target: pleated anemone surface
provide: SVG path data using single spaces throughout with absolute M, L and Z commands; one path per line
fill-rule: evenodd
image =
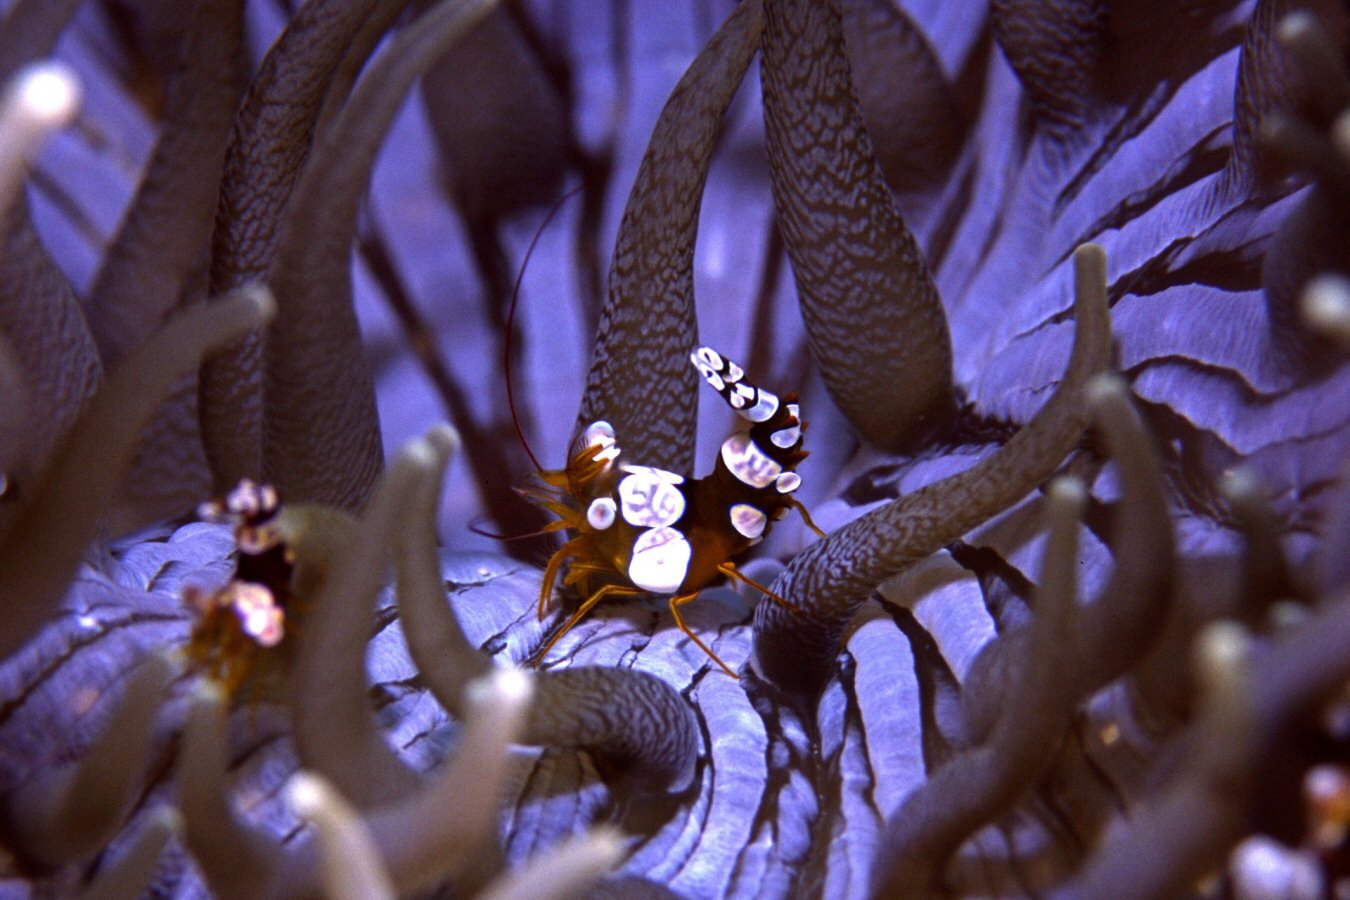
M 1347 429 L 1350 425 L 1346 13 L 1335 3 L 776 0 L 661 4 L 202 0 L 194 3 L 13 1 L 0 24 L 0 71 L 16 87 L 53 56 L 83 100 L 70 128 L 10 92 L 0 123 L 0 471 L 0 829 L 7 887 L 58 894 L 311 895 L 346 881 L 372 897 L 432 890 L 717 896 L 1000 894 L 1320 896 L 1347 872 Z M 825 537 L 785 519 L 741 566 L 794 608 L 714 586 L 683 607 L 690 634 L 649 597 L 607 597 L 557 640 L 537 676 L 512 672 L 550 642 L 584 597 L 553 593 L 554 616 L 536 617 L 550 544 L 488 541 L 469 526 L 519 534 L 543 525 L 513 491 L 531 469 L 510 425 L 505 355 L 525 431 L 548 466 L 564 466 L 575 433 L 607 421 L 629 463 L 695 480 L 714 468 L 731 414 L 699 403 L 689 352 L 707 342 L 810 411 L 812 456 L 796 473 Z M 193 521 L 194 509 L 247 478 L 278 491 L 277 529 L 296 566 L 264 603 L 248 583 L 233 525 Z M 214 609 L 250 655 L 290 647 L 262 693 L 216 683 L 193 659 L 193 625 Z M 281 594 L 305 613 L 275 643 Z M 513 277 L 536 235 L 512 326 Z M 56 129 L 26 176 L 33 138 Z

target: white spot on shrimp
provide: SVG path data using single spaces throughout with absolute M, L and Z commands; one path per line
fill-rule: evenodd
M 630 466 L 625 469 L 629 474 L 619 483 L 618 489 L 623 518 L 636 527 L 657 528 L 671 525 L 683 515 L 685 508 L 685 498 L 678 486 L 684 479 L 675 473 L 643 466 Z
M 628 569 L 628 577 L 637 588 L 657 593 L 674 593 L 683 581 L 687 573 L 692 551 L 690 544 L 678 530 L 670 527 L 660 527 L 644 531 L 635 541 Z
M 783 470 L 781 465 L 766 454 L 745 433 L 738 433 L 728 438 L 721 446 L 721 457 L 727 467 L 739 481 L 756 488 L 763 488 L 774 482 Z
M 778 478 L 776 482 L 776 488 L 779 493 L 790 493 L 796 490 L 801 484 L 801 478 L 796 472 L 784 472 Z
M 779 403 L 777 396 L 771 392 L 763 389 L 758 389 L 758 399 L 754 405 L 742 413 L 743 417 L 752 422 L 757 423 L 767 421 L 777 411 Z M 738 389 L 745 385 L 737 385 Z
M 690 361 L 698 370 L 704 379 L 716 390 L 720 392 L 724 389 L 725 384 L 720 373 L 722 366 L 722 358 L 709 348 L 704 347 L 690 354 Z
M 744 377 L 744 371 L 731 360 L 726 360 L 726 370 L 724 374 L 726 381 L 733 384 L 738 382 Z
M 608 497 L 600 497 L 591 502 L 587 510 L 587 520 L 591 527 L 599 531 L 607 529 L 614 523 L 617 513 L 617 506 L 614 500 Z
M 235 581 L 229 587 L 230 600 L 244 631 L 263 647 L 273 647 L 281 641 L 284 633 L 283 625 L 284 613 L 276 603 L 273 593 L 263 585 L 251 582 Z
M 749 504 L 742 503 L 731 506 L 729 515 L 731 523 L 737 532 L 746 538 L 752 540 L 759 538 L 763 533 L 767 524 L 767 517 L 764 512 Z
M 783 449 L 788 449 L 795 445 L 801 438 L 800 426 L 791 426 L 793 427 L 781 429 L 772 433 L 770 437 L 771 442 L 776 446 Z

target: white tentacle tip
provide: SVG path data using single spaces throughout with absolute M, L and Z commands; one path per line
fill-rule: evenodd
M 513 667 L 502 667 L 483 677 L 472 682 L 468 687 L 468 698 L 471 704 L 478 707 L 493 707 L 505 704 L 514 707 L 520 707 L 528 703 L 533 694 L 535 675 L 522 669 Z
M 204 678 L 195 682 L 190 689 L 189 698 L 191 704 L 195 706 L 224 706 L 226 701 L 226 693 L 223 685 L 211 678 Z
M 239 289 L 252 308 L 255 316 L 261 323 L 270 322 L 274 317 L 277 310 L 277 304 L 271 289 L 266 285 L 260 282 L 253 282 Z
M 54 130 L 69 124 L 79 110 L 82 97 L 82 87 L 72 67 L 57 61 L 45 61 L 30 66 L 20 72 L 13 82 L 14 97 L 19 113 L 44 131 Z
M 1323 274 L 1312 279 L 1307 285 L 1301 297 L 1301 311 L 1308 325 L 1320 333 L 1332 338 L 1346 346 L 1350 346 L 1350 279 L 1337 274 Z
M 1094 376 L 1088 382 L 1085 389 L 1085 397 L 1090 408 L 1099 412 L 1103 407 L 1128 394 L 1128 388 L 1123 378 L 1115 372 L 1106 372 Z
M 1279 41 L 1287 46 L 1295 43 L 1315 33 L 1318 29 L 1318 22 L 1315 16 L 1305 10 L 1298 10 L 1287 14 L 1280 19 L 1276 27 L 1276 36 Z
M 1255 472 L 1247 466 L 1239 466 L 1224 473 L 1221 479 L 1220 488 L 1224 496 L 1231 502 L 1240 502 L 1261 497 L 1261 483 Z
M 1086 503 L 1088 494 L 1087 489 L 1082 480 L 1073 476 L 1066 475 L 1055 478 L 1047 488 L 1047 493 L 1053 497 L 1056 501 L 1070 505 L 1080 506 Z
M 1244 626 L 1232 620 L 1219 620 L 1207 625 L 1197 638 L 1195 653 L 1198 673 L 1207 693 L 1213 697 L 1228 697 L 1242 685 L 1250 660 L 1251 652 L 1251 636 Z
M 408 463 L 418 469 L 433 469 L 439 462 L 436 447 L 428 437 L 422 435 L 407 442 L 400 453 Z
M 290 808 L 299 816 L 306 819 L 312 819 L 332 803 L 332 790 L 323 779 L 305 771 L 299 771 L 294 774 L 287 783 L 285 789 L 285 797 Z
M 458 430 L 448 423 L 441 423 L 431 428 L 427 435 L 427 439 L 447 458 L 458 453 L 462 445 L 462 440 Z

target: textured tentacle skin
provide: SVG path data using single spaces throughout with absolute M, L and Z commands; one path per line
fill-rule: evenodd
M 186 15 L 182 66 L 168 86 L 161 136 L 147 165 L 143 181 L 91 288 L 87 315 L 105 365 L 113 365 L 157 327 L 186 297 L 188 277 L 200 266 L 210 240 L 211 218 L 219 188 L 225 149 L 242 87 L 239 82 L 243 11 L 240 0 L 197 0 L 191 15 Z
M 237 116 L 224 163 L 211 252 L 210 295 L 217 296 L 234 287 L 264 277 L 271 263 L 286 204 L 310 149 L 313 130 L 336 69 L 355 34 L 377 4 L 375 0 L 318 0 L 304 4 L 266 58 L 249 88 Z M 217 494 L 225 493 L 244 477 L 258 477 L 261 472 L 261 334 L 248 336 L 202 368 L 199 391 L 202 435 Z
M 698 379 L 686 362 L 689 349 L 698 344 L 693 275 L 693 256 L 701 199 L 720 125 L 757 47 L 762 18 L 760 0 L 741 2 L 683 76 L 658 120 L 626 206 L 614 252 L 607 298 L 601 313 L 590 369 L 577 421 L 577 432 L 596 419 L 610 421 L 634 460 L 687 475 L 693 471 Z
M 623 671 L 592 667 L 580 667 L 548 672 L 541 681 L 539 694 L 521 738 L 524 743 L 546 746 L 587 748 L 611 782 L 641 795 L 667 790 L 680 791 L 690 784 L 700 748 L 699 729 L 692 710 L 679 693 L 661 679 L 641 671 Z
M 26 202 L 20 199 L 0 224 L 0 317 L 34 408 L 48 411 L 31 422 L 22 462 L 16 474 L 20 484 L 33 481 L 102 382 L 104 374 L 97 350 L 71 285 L 41 243 L 33 227 Z
M 1292 70 L 1286 55 L 1280 52 L 1275 36 L 1276 27 L 1284 5 L 1280 0 L 1267 0 L 1257 4 L 1244 36 L 1237 80 L 1234 91 L 1233 147 L 1228 166 L 1231 178 L 1241 187 L 1255 187 L 1262 177 L 1258 139 L 1260 123 L 1265 116 L 1277 109 L 1290 110 L 1298 86 L 1296 73 Z
M 395 40 L 367 75 L 316 150 L 294 191 L 268 279 L 278 300 L 278 316 L 266 336 L 263 438 L 263 475 L 287 497 L 355 510 L 363 506 L 382 465 L 382 452 L 372 379 L 364 360 L 351 294 L 350 251 L 359 206 L 380 144 L 413 82 L 492 6 L 491 0 L 440 3 Z
M 105 366 L 113 366 L 164 321 L 173 310 L 200 299 L 202 268 L 210 241 L 212 212 L 218 195 L 225 147 L 242 88 L 240 81 L 243 4 L 238 0 L 198 0 L 184 16 L 186 29 L 181 66 L 169 85 L 161 134 L 135 198 L 105 256 L 84 308 Z M 129 476 L 115 531 L 160 518 L 171 516 L 190 506 L 209 483 L 198 427 L 195 377 L 179 387 L 154 419 Z
M 1069 368 L 1053 396 L 1031 422 L 994 454 L 964 472 L 922 488 L 860 518 L 798 554 L 770 589 L 802 608 L 795 614 L 772 604 L 760 604 L 755 613 L 755 666 L 769 679 L 796 692 L 811 693 L 818 688 L 834 658 L 843 629 L 877 584 L 906 566 L 943 547 L 979 523 L 1000 512 L 1050 476 L 1077 443 L 1088 418 L 1083 392 L 1089 379 L 1109 365 L 1111 344 L 1110 315 L 1107 307 L 1105 254 L 1097 245 L 1083 245 L 1074 254 L 1076 276 L 1075 337 Z
M 944 310 L 919 246 L 903 222 L 877 164 L 852 85 L 839 16 L 833 4 L 811 0 L 767 0 L 763 50 L 764 114 L 773 191 L 810 341 L 831 396 L 863 437 L 884 450 L 904 449 L 946 421 L 953 411 L 951 345 Z
M 955 93 L 937 56 L 922 31 L 902 8 L 886 0 L 842 0 L 839 5 L 853 83 L 878 163 L 890 187 L 904 199 L 903 208 L 907 217 L 916 200 L 912 195 L 938 188 L 957 158 L 966 127 Z M 894 90 L 896 83 L 904 83 L 905 90 Z
M 991 0 L 991 15 L 996 39 L 1027 93 L 1037 117 L 1053 127 L 1080 125 L 1090 115 L 1099 58 L 1105 47 L 1108 9 L 1104 0 Z

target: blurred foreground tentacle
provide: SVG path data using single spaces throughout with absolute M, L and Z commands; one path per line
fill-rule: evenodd
M 14 74 L 5 86 L 0 102 L 0 219 L 6 218 L 26 179 L 32 160 L 49 134 L 69 124 L 78 112 L 81 100 L 81 88 L 74 72 L 65 63 L 45 62 L 34 64 Z
M 394 562 L 400 615 L 410 654 L 428 688 L 449 711 L 457 716 L 463 713 L 463 693 L 469 682 L 492 671 L 492 662 L 470 644 L 446 599 L 445 584 L 437 548 L 437 512 L 446 464 L 459 445 L 459 436 L 450 426 L 431 429 L 427 436 L 429 445 L 436 457 L 434 468 L 423 473 L 423 482 L 414 492 L 405 515 L 399 517 Z
M 82 414 L 0 544 L 0 596 L 9 599 L 0 631 L 0 658 L 8 656 L 52 616 L 99 525 L 100 518 L 115 497 L 146 423 L 178 380 L 197 367 L 205 354 L 269 320 L 275 306 L 266 290 L 247 288 L 220 302 L 189 310 L 170 322 L 119 366 Z
M 225 727 L 225 697 L 218 686 L 205 682 L 197 684 L 190 699 L 189 715 L 178 763 L 177 778 L 184 841 L 211 890 L 225 900 L 253 898 L 267 895 L 279 873 L 289 868 L 283 865 L 284 855 L 271 838 L 243 822 L 231 803 L 227 772 L 228 754 Z
M 153 722 L 174 669 L 163 657 L 151 656 L 129 677 L 123 695 L 94 743 L 78 760 L 44 772 L 3 799 L 4 830 L 25 861 L 38 870 L 51 870 L 92 856 L 108 842 L 123 823 L 128 808 L 145 775 Z
M 71 122 L 80 108 L 82 89 L 72 69 L 61 62 L 38 62 L 24 68 L 6 82 L 0 101 L 0 322 L 24 395 L 42 415 L 30 418 L 21 441 L 5 448 L 7 493 L 31 493 L 46 463 L 102 381 L 103 369 L 78 300 L 64 272 L 52 258 L 32 223 L 25 187 L 31 161 L 47 135 Z M 12 520 L 13 508 L 0 510 L 0 534 Z
M 362 810 L 403 798 L 418 785 L 418 776 L 398 757 L 386 741 L 369 701 L 365 659 L 376 595 L 384 585 L 399 521 L 439 462 L 438 456 L 424 437 L 407 444 L 381 482 L 367 512 L 349 541 L 318 550 L 311 560 L 327 568 L 327 574 L 307 614 L 294 661 L 291 704 L 296 750 L 304 765 L 330 780 L 345 798 Z
M 801 607 L 790 612 L 775 604 L 760 604 L 755 611 L 755 667 L 763 676 L 797 693 L 811 693 L 819 687 L 835 657 L 843 629 L 877 584 L 940 548 L 1011 505 L 1050 476 L 1079 441 L 1088 416 L 1084 393 L 1090 378 L 1108 368 L 1111 351 L 1111 328 L 1106 292 L 1106 261 L 1103 249 L 1087 243 L 1075 252 L 1074 344 L 1066 374 L 1045 406 L 997 452 L 961 473 L 915 491 L 861 517 L 799 553 L 770 589 Z
M 581 895 L 623 858 L 624 844 L 621 835 L 609 827 L 600 826 L 579 837 L 572 838 L 528 861 L 516 871 L 503 876 L 492 884 L 480 895 L 479 900 L 564 900 Z
M 181 831 L 181 820 L 178 812 L 170 807 L 156 811 L 136 836 L 132 845 L 118 862 L 100 873 L 91 885 L 79 895 L 79 900 L 131 900 L 144 896 L 166 846 Z
M 466 693 L 463 731 L 451 757 L 421 790 L 406 801 L 371 814 L 367 821 L 374 841 L 380 849 L 394 883 L 401 895 L 415 894 L 466 872 L 495 840 L 500 798 L 509 768 L 509 745 L 517 740 L 533 698 L 533 676 L 521 670 L 501 668 L 470 684 Z
M 1318 721 L 1321 706 L 1341 691 L 1350 675 L 1350 598 L 1343 592 L 1327 600 L 1318 613 L 1279 637 L 1274 646 L 1254 660 L 1246 630 L 1228 621 L 1211 625 L 1197 641 L 1202 701 L 1200 715 L 1183 738 L 1194 751 L 1193 762 L 1168 777 L 1161 794 L 1136 813 L 1059 896 L 1092 898 L 1173 896 L 1183 892 L 1205 873 L 1218 868 L 1227 853 L 1247 831 L 1253 788 L 1271 754 L 1299 737 L 1293 730 Z
M 1078 527 L 1087 492 L 1079 481 L 1065 478 L 1050 485 L 1045 499 L 1049 530 L 1035 614 L 1007 695 L 1019 701 L 1005 706 L 987 742 L 953 759 L 908 797 L 888 821 L 875 882 L 877 896 L 906 897 L 940 893 L 942 870 L 948 859 L 971 834 L 1003 812 L 1048 771 L 1056 756 L 1055 749 L 1073 711 L 1073 657 L 1061 651 L 1072 641 L 1075 620 Z
M 322 776 L 302 771 L 293 775 L 286 788 L 287 799 L 292 808 L 312 825 L 316 833 L 324 891 L 329 900 L 392 900 L 397 896 L 367 828 L 359 815 Z
M 1125 673 L 1151 650 L 1170 605 L 1176 565 L 1173 530 L 1157 455 L 1121 377 L 1107 373 L 1092 380 L 1086 392 L 1095 426 L 1104 432 L 1108 450 L 1118 467 L 1123 494 L 1115 513 L 1110 544 L 1114 563 L 1110 579 L 1093 602 L 1083 605 L 1077 614 L 1073 639 L 1059 651 L 1073 658 L 1075 702 L 1081 701 Z M 1024 662 L 1025 634 L 1015 631 L 983 648 L 963 686 L 962 702 L 966 740 L 978 743 L 986 737 L 1003 709 L 1016 700 L 1008 693 L 1011 667 Z

